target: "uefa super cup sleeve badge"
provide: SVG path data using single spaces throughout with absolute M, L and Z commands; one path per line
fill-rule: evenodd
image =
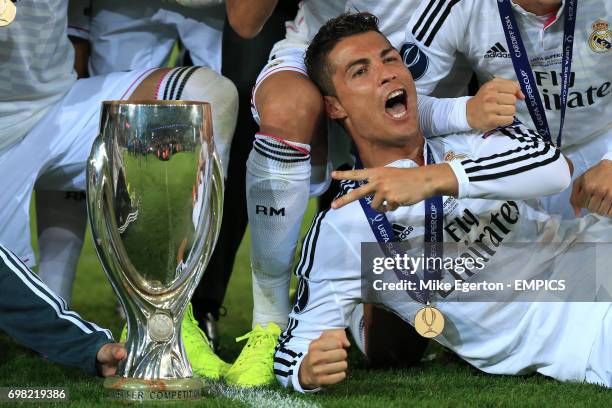
M 16 7 L 11 0 L 0 0 L 0 27 L 7 26 L 13 22 L 16 16 Z

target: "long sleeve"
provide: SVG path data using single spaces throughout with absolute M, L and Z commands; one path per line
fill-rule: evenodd
M 80 368 L 92 374 L 97 374 L 96 361 L 97 353 L 101 346 L 112 341 L 112 337 L 109 331 L 83 319 L 75 312 L 67 310 L 64 300 L 57 296 L 11 252 L 0 244 L 0 285 L 2 292 L 0 299 L 0 328 L 19 342 L 57 363 Z
M 457 135 L 461 137 L 471 139 L 472 151 L 469 159 L 453 160 L 449 162 L 459 182 L 458 198 L 509 199 L 529 199 L 557 193 L 565 189 L 571 182 L 569 166 L 565 158 L 555 146 L 545 141 L 534 131 L 519 124 L 498 129 L 479 137 L 472 135 Z
M 359 259 L 338 230 L 323 220 L 326 212 L 322 212 L 316 217 L 303 245 L 301 258 L 296 273 L 300 278 L 297 293 L 296 301 L 291 311 L 287 328 L 280 336 L 274 359 L 274 371 L 278 380 L 284 387 L 288 387 L 300 392 L 312 392 L 317 390 L 303 390 L 299 382 L 299 371 L 303 360 L 307 354 L 310 343 L 321 335 L 324 330 L 349 327 L 350 317 L 361 296 L 361 287 Z
M 419 122 L 426 138 L 462 132 L 472 130 L 467 121 L 466 106 L 470 97 L 448 98 L 439 98 L 423 95 L 419 95 L 418 100 Z

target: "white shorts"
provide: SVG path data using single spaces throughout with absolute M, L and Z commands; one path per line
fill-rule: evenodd
M 58 190 L 62 191 L 85 190 L 86 185 L 85 174 L 86 164 L 93 141 L 99 132 L 101 101 L 126 99 L 151 70 L 140 70 L 131 72 L 122 72 L 79 80 L 72 87 L 67 94 L 54 105 L 21 141 L 0 151 L 0 189 L 2 193 L 0 197 L 0 243 L 9 248 L 29 266 L 34 266 L 36 262 L 31 245 L 29 216 L 30 202 L 34 186 L 43 190 Z
M 573 209 L 570 204 L 570 199 L 574 181 L 590 168 L 598 164 L 604 155 L 612 150 L 612 126 L 610 128 L 577 145 L 562 150 L 564 155 L 571 160 L 574 167 L 574 171 L 572 177 L 572 184 L 562 192 L 554 195 L 540 198 L 541 201 L 546 211 L 553 214 L 560 214 L 565 219 L 572 219 L 576 217 Z M 582 213 L 583 216 L 589 213 L 583 208 Z
M 258 76 L 252 91 L 251 110 L 254 120 L 259 124 L 260 120 L 255 101 L 256 92 L 261 83 L 271 75 L 283 71 L 293 71 L 308 76 L 304 62 L 304 55 L 308 45 L 308 28 L 305 22 L 301 5 L 294 20 L 286 22 L 286 38 L 273 45 L 268 62 Z M 311 197 L 323 194 L 328 188 L 331 181 L 331 171 L 344 163 L 353 164 L 353 159 L 350 153 L 351 140 L 341 126 L 331 120 L 327 120 L 328 148 L 328 160 L 326 168 L 323 172 L 314 171 L 311 177 L 310 192 Z
M 222 35 L 225 16 L 225 5 L 202 8 L 189 8 L 156 0 L 71 0 L 69 7 L 69 21 L 68 34 L 89 40 L 92 45 L 89 67 L 91 75 L 98 75 L 125 70 L 160 67 L 165 66 L 175 44 L 179 38 L 190 54 L 194 65 L 208 67 L 219 73 L 221 69 Z
M 596 339 L 591 350 L 587 364 L 586 370 L 585 381 L 589 383 L 593 383 L 603 385 L 607 387 L 612 387 L 612 309 L 609 309 L 601 323 L 601 331 L 599 335 Z

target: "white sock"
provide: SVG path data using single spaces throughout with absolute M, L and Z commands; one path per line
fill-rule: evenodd
M 71 301 L 72 288 L 83 241 L 84 233 L 87 222 L 87 214 L 84 192 L 42 191 L 36 191 L 37 203 L 38 236 L 39 254 L 39 276 L 47 285 L 69 305 Z
M 288 292 L 293 261 L 301 224 L 308 203 L 311 168 L 310 163 L 310 146 L 306 144 L 282 141 L 272 136 L 257 134 L 247 164 L 246 191 L 251 237 L 251 262 L 253 278 L 253 327 L 257 324 L 265 325 L 269 322 L 274 322 L 282 328 L 286 327 L 290 305 Z
M 213 128 L 213 134 L 217 151 L 221 161 L 226 178 L 231 145 L 237 120 L 238 108 L 238 92 L 232 81 L 209 68 L 201 67 L 183 67 L 170 70 L 160 81 L 156 95 L 157 100 L 187 100 L 207 102 L 211 104 Z

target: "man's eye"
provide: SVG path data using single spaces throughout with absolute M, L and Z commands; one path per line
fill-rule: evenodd
M 398 61 L 397 57 L 387 57 L 384 59 L 384 63 L 386 63 Z
M 364 75 L 367 71 L 365 67 L 360 67 L 362 68 L 359 68 L 354 72 L 352 76 L 353 78 L 358 77 Z

